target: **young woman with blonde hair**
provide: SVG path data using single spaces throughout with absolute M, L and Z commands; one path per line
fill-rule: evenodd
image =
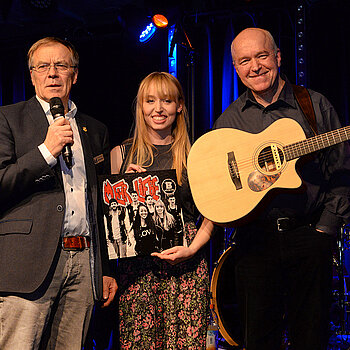
M 206 218 L 196 233 L 194 205 L 187 178 L 186 163 L 190 145 L 187 128 L 187 115 L 182 88 L 177 79 L 168 73 L 162 72 L 153 72 L 140 83 L 136 101 L 136 120 L 133 138 L 114 148 L 111 152 L 112 173 L 139 172 L 154 170 L 175 169 L 179 186 L 179 196 L 185 222 L 184 245 L 174 247 L 148 257 L 120 260 L 118 266 L 118 283 L 120 296 L 119 305 L 120 329 L 121 349 L 205 349 L 206 332 L 208 319 L 209 282 L 207 266 L 203 253 L 199 249 L 210 237 L 213 226 Z

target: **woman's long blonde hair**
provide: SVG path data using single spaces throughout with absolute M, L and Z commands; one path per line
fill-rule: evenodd
M 175 219 L 173 215 L 168 212 L 164 203 L 161 199 L 158 199 L 155 203 L 154 220 L 155 224 L 160 226 L 166 230 L 169 230 L 175 223 Z M 163 209 L 163 218 L 160 217 L 158 213 L 156 208 L 157 206 L 161 206 Z
M 136 109 L 135 114 L 136 120 L 134 133 L 132 141 L 132 145 L 127 160 L 127 167 L 134 159 L 139 166 L 148 167 L 153 164 L 153 151 L 155 148 L 150 141 L 148 134 L 147 125 L 144 118 L 142 107 L 145 99 L 152 83 L 154 85 L 160 98 L 167 98 L 173 100 L 178 104 L 182 104 L 182 110 L 176 114 L 176 118 L 172 126 L 172 134 L 173 142 L 170 150 L 172 154 L 172 168 L 176 170 L 178 183 L 181 185 L 182 181 L 183 170 L 187 168 L 186 162 L 189 151 L 191 147 L 187 129 L 188 121 L 188 113 L 184 103 L 185 101 L 182 88 L 178 80 L 170 74 L 165 72 L 153 72 L 143 79 L 139 87 L 136 102 Z

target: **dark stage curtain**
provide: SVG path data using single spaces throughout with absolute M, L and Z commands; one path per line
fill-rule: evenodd
M 270 30 L 282 52 L 282 70 L 293 84 L 296 80 L 295 43 L 295 2 L 288 8 L 253 8 L 249 11 L 212 13 L 187 17 L 183 23 L 194 47 L 194 81 L 190 82 L 187 48 L 178 47 L 179 79 L 185 90 L 187 107 L 194 101 L 195 129 L 195 139 L 211 129 L 212 125 L 225 108 L 241 94 L 245 89 L 237 78 L 232 63 L 230 47 L 234 35 L 247 27 L 261 27 Z M 131 35 L 124 33 L 123 36 L 72 40 L 80 54 L 81 62 L 77 86 L 73 87 L 72 98 L 77 104 L 79 109 L 104 122 L 109 128 L 112 146 L 117 145 L 129 136 L 133 120 L 131 107 L 140 81 L 152 71 L 166 70 L 167 54 L 166 36 L 160 34 L 145 45 L 139 45 Z M 323 1 L 310 0 L 306 10 L 306 47 L 307 87 L 326 95 L 336 109 L 343 125 L 349 125 L 349 95 L 350 73 L 348 67 L 350 60 L 350 43 L 347 35 L 350 24 L 348 17 L 350 5 L 341 0 Z M 34 39 L 16 48 L 0 47 L 0 105 L 6 105 L 27 99 L 34 94 L 26 62 L 26 53 Z M 90 334 L 86 349 L 117 349 L 117 305 L 110 309 L 96 311 L 99 316 L 92 325 L 97 328 Z M 211 262 L 217 261 L 223 248 L 223 232 L 218 232 L 212 242 L 209 254 Z M 110 327 L 114 328 L 114 335 L 110 339 Z M 194 84 L 194 96 L 190 90 L 191 84 Z
M 0 105 L 5 105 L 15 103 L 26 99 L 26 82 L 29 83 L 29 74 L 25 59 L 25 54 L 20 50 L 15 49 L 7 51 L 1 50 L 0 53 Z
M 274 36 L 277 46 L 281 49 L 282 57 L 281 71 L 285 74 L 292 83 L 296 83 L 296 35 L 297 5 L 292 3 L 289 7 L 279 7 L 262 9 L 250 12 L 224 13 L 217 13 L 198 15 L 186 18 L 187 31 L 195 48 L 195 139 L 210 129 L 213 123 L 227 106 L 237 98 L 245 89 L 237 77 L 232 64 L 230 46 L 235 34 L 247 27 L 260 27 L 269 30 Z M 346 68 L 350 60 L 350 46 L 347 33 L 349 32 L 350 26 L 347 16 L 350 5 L 341 0 L 332 2 L 326 1 L 312 1 L 305 9 L 305 27 L 304 38 L 305 54 L 303 58 L 305 62 L 306 86 L 325 95 L 335 107 L 343 125 L 349 125 L 349 95 L 350 73 Z M 181 60 L 181 46 L 179 50 L 180 81 L 185 85 L 181 71 L 186 69 L 185 60 Z

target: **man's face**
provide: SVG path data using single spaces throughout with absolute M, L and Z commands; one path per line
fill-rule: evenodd
M 152 205 L 154 202 L 152 196 L 147 196 L 146 199 L 146 204 L 148 205 Z
M 131 197 L 133 202 L 137 202 L 138 201 L 138 197 L 137 193 L 131 193 Z
M 42 45 L 34 52 L 31 63 L 33 67 L 42 64 L 52 64 L 48 71 L 40 73 L 36 72 L 34 68 L 30 71 L 32 83 L 34 85 L 37 96 L 47 102 L 53 97 L 60 97 L 66 109 L 67 109 L 69 96 L 72 85 L 76 83 L 77 79 L 77 70 L 73 68 L 69 68 L 66 72 L 58 72 L 53 65 L 59 63 L 64 64 L 68 66 L 72 66 L 71 57 L 71 53 L 67 47 L 59 43 L 51 43 L 46 45 Z
M 170 205 L 175 205 L 176 200 L 175 197 L 169 197 L 169 199 L 168 200 Z
M 110 209 L 114 211 L 116 211 L 118 206 L 117 202 L 114 202 L 114 201 L 110 203 Z
M 278 69 L 281 63 L 281 58 L 280 51 L 275 52 L 270 38 L 261 30 L 248 29 L 239 34 L 234 41 L 232 53 L 234 62 L 235 69 L 243 84 L 253 91 L 257 95 L 265 93 L 272 89 L 278 77 Z

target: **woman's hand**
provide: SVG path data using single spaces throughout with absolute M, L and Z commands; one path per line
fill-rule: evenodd
M 195 251 L 189 247 L 179 246 L 175 246 L 173 247 L 168 249 L 161 252 L 162 253 L 155 252 L 151 254 L 151 255 L 159 258 L 168 262 L 173 265 L 177 264 L 186 260 L 192 258 L 195 253 Z
M 173 265 L 177 264 L 193 257 L 209 240 L 213 231 L 214 225 L 210 220 L 204 218 L 200 228 L 197 233 L 194 239 L 189 247 L 181 246 L 176 246 L 169 249 L 165 250 L 160 253 L 155 252 L 151 254 L 151 255 L 159 258 L 168 262 Z
M 146 170 L 146 169 L 138 165 L 131 163 L 126 170 L 126 173 L 132 173 L 145 172 Z

